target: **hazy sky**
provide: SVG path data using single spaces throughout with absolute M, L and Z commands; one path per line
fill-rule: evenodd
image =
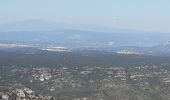
M 32 19 L 48 20 L 50 21 L 66 23 L 81 24 L 91 24 L 122 28 L 139 30 L 150 31 L 166 32 L 170 32 L 170 0 L 1 0 L 0 3 L 0 24 L 10 22 L 20 21 Z

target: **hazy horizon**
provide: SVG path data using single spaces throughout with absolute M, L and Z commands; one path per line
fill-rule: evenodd
M 94 1 L 88 0 L 84 1 L 74 0 L 68 1 L 70 0 L 61 0 L 63 1 L 55 0 L 46 1 L 38 0 L 31 0 L 27 1 L 19 0 L 9 1 L 11 0 L 4 0 L 6 1 L 1 1 L 0 6 L 0 24 L 3 24 L 23 21 L 36 19 L 37 20 L 42 20 L 49 21 L 55 23 L 62 23 L 72 25 L 84 25 L 99 26 L 112 27 L 120 29 L 138 30 L 142 31 L 155 32 L 161 32 L 170 33 L 170 30 L 168 26 L 170 26 L 170 15 L 168 12 L 169 8 L 170 9 L 169 5 L 170 1 L 166 0 L 156 0 L 158 1 L 152 0 L 149 1 L 147 0 L 140 1 L 130 0 L 129 1 L 123 0 L 118 1 L 114 0 L 105 0 L 107 1 L 99 0 L 92 0 Z

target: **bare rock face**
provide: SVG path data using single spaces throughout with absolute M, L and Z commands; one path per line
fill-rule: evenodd
M 44 96 L 36 93 L 32 90 L 26 87 L 22 86 L 18 86 L 10 87 L 0 86 L 0 100 L 55 100 L 55 98 L 51 96 Z

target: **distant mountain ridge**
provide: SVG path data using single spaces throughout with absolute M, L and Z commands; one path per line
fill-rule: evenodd
M 52 22 L 37 20 L 30 20 L 28 21 L 18 22 L 4 25 L 0 25 L 0 41 L 24 42 L 45 43 L 66 44 L 82 44 L 86 45 L 93 44 L 100 44 L 118 46 L 154 46 L 159 44 L 167 40 L 170 40 L 170 34 L 166 33 L 158 33 L 144 32 L 131 30 L 121 29 L 112 28 L 99 26 L 95 26 L 77 25 L 79 26 L 73 25 L 69 25 L 61 24 L 63 23 L 57 24 Z
M 55 43 L 62 44 L 76 44 L 74 43 L 83 44 L 105 44 L 117 46 L 152 46 L 157 45 L 165 41 L 170 39 L 170 34 L 166 34 L 152 33 L 148 34 L 142 33 L 144 34 L 126 33 L 117 33 L 101 32 L 97 32 L 80 30 L 76 30 L 64 29 L 65 30 L 46 31 L 29 31 L 11 32 L 0 32 L 0 41 L 4 41 L 21 42 L 28 42 L 47 43 L 52 43 L 57 44 Z
M 0 31 L 3 32 L 20 31 L 44 31 L 55 30 L 57 26 L 58 28 L 59 26 L 55 23 L 46 21 L 38 20 L 25 20 L 27 21 L 14 22 L 5 24 L 1 24 L 0 27 Z
M 106 26 L 94 25 L 78 24 L 72 24 L 57 22 L 53 22 L 44 20 L 40 20 L 32 19 L 34 20 L 29 20 L 14 22 L 4 24 L 0 24 L 0 32 L 5 32 L 22 31 L 48 31 L 62 29 L 68 29 L 85 30 L 93 31 L 108 32 L 114 32 L 112 31 L 119 33 L 123 33 L 132 32 L 134 33 L 138 31 L 124 29 L 120 29 Z

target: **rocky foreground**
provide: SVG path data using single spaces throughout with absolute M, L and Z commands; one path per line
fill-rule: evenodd
M 55 100 L 55 98 L 51 96 L 44 96 L 36 93 L 32 90 L 26 87 L 22 86 L 14 86 L 12 87 L 0 86 L 0 100 Z

